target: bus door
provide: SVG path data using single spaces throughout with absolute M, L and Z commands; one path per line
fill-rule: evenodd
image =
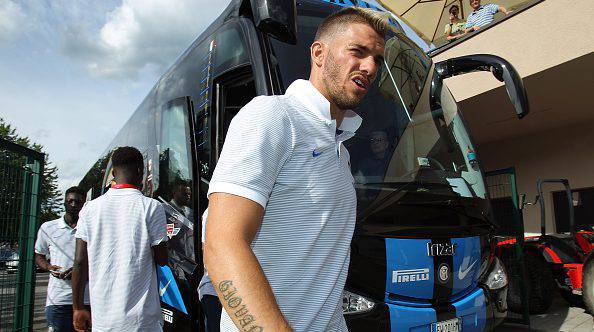
M 160 110 L 160 114 L 158 178 L 159 185 L 155 195 L 165 209 L 167 221 L 167 229 L 169 256 L 169 262 L 167 266 L 157 268 L 159 284 L 159 294 L 161 299 L 163 316 L 167 326 L 175 326 L 175 330 L 194 330 L 196 323 L 193 317 L 198 309 L 195 293 L 200 272 L 195 256 L 197 205 L 194 198 L 194 175 L 192 145 L 194 138 L 192 131 L 193 124 L 190 120 L 193 106 L 190 97 L 181 97 L 165 103 Z
M 195 250 L 198 273 L 201 279 L 203 272 L 203 262 L 201 242 L 202 221 L 199 217 L 203 214 L 208 205 L 208 200 L 207 196 L 210 180 L 223 146 L 224 139 L 233 116 L 256 95 L 267 94 L 267 79 L 268 75 L 265 69 L 256 31 L 251 21 L 244 18 L 230 20 L 224 25 L 209 39 L 204 42 L 208 44 L 208 50 L 201 59 L 202 73 L 199 95 L 194 98 L 194 116 L 193 127 L 195 140 L 196 174 L 198 192 L 196 204 L 200 207 L 200 213 L 196 215 L 195 240 L 196 245 Z M 204 315 L 200 309 L 196 314 L 195 320 L 199 323 L 198 331 L 203 331 Z M 194 296 L 199 297 L 194 288 Z

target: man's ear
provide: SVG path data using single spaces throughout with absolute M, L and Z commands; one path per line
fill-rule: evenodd
M 327 46 L 326 44 L 320 41 L 314 41 L 310 47 L 311 53 L 312 64 L 319 68 L 323 65 L 325 56 L 325 49 Z

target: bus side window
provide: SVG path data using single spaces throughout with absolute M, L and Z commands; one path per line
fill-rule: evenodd
M 250 66 L 245 66 L 232 71 L 221 77 L 216 80 L 217 102 L 217 111 L 219 154 L 222 149 L 225 138 L 232 119 L 240 110 L 244 106 L 252 100 L 257 94 L 255 84 Z
M 160 134 L 159 177 L 158 199 L 163 203 L 167 217 L 167 233 L 170 239 L 169 246 L 172 258 L 180 260 L 187 260 L 194 261 L 194 226 L 193 187 L 190 141 L 189 98 L 183 97 L 168 102 L 162 109 L 162 118 Z

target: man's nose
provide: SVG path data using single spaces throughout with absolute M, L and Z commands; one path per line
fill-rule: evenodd
M 364 58 L 360 68 L 362 72 L 366 73 L 367 76 L 370 81 L 373 81 L 379 68 L 379 64 L 377 62 L 376 64 L 376 59 L 372 56 L 371 56 Z

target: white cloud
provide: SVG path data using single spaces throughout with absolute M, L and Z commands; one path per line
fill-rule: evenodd
M 20 5 L 9 0 L 0 0 L 0 45 L 13 40 L 23 33 L 27 25 L 26 22 L 26 17 Z
M 69 25 L 62 38 L 62 51 L 66 54 L 82 61 L 90 72 L 96 76 L 114 78 L 135 78 L 141 70 L 149 69 L 161 73 L 222 11 L 230 1 L 186 0 L 124 0 L 122 4 L 107 14 L 107 20 L 98 31 L 93 31 L 90 27 L 82 25 Z

